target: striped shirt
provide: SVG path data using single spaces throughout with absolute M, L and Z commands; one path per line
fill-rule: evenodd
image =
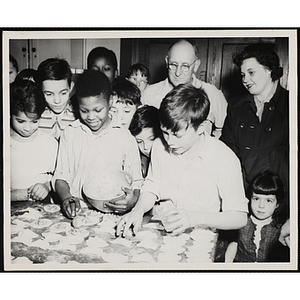
M 73 109 L 70 103 L 69 103 L 61 114 L 56 114 L 51 110 L 47 107 L 41 117 L 40 120 L 39 128 L 45 132 L 54 136 L 58 141 L 59 137 L 60 139 L 61 133 L 69 124 L 75 120 Z
M 94 135 L 88 126 L 76 120 L 67 127 L 63 132 L 61 137 L 56 171 L 54 175 L 53 182 L 57 179 L 61 179 L 66 181 L 70 187 L 70 193 L 74 196 L 82 199 L 82 187 L 87 180 L 98 172 L 105 170 L 122 170 L 126 171 L 132 175 L 134 181 L 133 188 L 139 188 L 142 183 L 141 165 L 138 147 L 134 137 L 130 134 L 129 130 L 114 126 L 112 121 L 109 127 L 98 135 Z

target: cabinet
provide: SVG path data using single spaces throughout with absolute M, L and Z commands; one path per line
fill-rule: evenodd
M 17 60 L 19 67 L 19 71 L 26 68 L 31 68 L 36 69 L 40 63 L 48 58 L 55 57 L 65 58 L 69 63 L 73 71 L 86 69 L 87 65 L 87 55 L 94 47 L 103 46 L 115 52 L 119 64 L 120 58 L 120 39 L 10 39 L 10 54 Z
M 54 57 L 58 57 L 63 58 L 70 62 L 71 56 L 71 39 L 10 39 L 10 53 L 17 61 L 19 66 L 19 70 L 27 68 L 37 69 L 38 65 L 43 61 L 48 58 Z

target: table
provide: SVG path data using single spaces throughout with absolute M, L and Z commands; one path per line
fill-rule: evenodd
M 136 235 L 124 238 L 115 236 L 115 227 L 121 217 L 114 214 L 105 214 L 87 207 L 81 209 L 79 215 L 93 221 L 97 220 L 96 224 L 83 226 L 77 229 L 72 226 L 72 221 L 64 216 L 60 210 L 56 212 L 47 212 L 47 206 L 41 202 L 27 201 L 13 203 L 11 209 L 11 264 L 25 267 L 30 264 L 38 265 L 42 268 L 55 264 L 63 267 L 69 265 L 85 266 L 103 264 L 107 265 L 114 264 L 125 265 L 129 268 L 135 264 L 147 264 L 154 269 L 158 266 L 177 265 L 191 266 L 195 264 L 212 263 L 217 236 L 215 231 L 207 229 L 190 229 L 177 236 L 172 236 L 166 232 L 160 223 L 151 221 L 151 214 L 146 214 L 143 221 L 142 228 Z

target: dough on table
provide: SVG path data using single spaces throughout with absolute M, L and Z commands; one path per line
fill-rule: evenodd
M 70 223 L 66 222 L 59 222 L 54 224 L 50 227 L 50 231 L 53 232 L 58 233 L 70 231 L 71 229 Z
M 47 241 L 50 243 L 54 243 L 59 241 L 63 238 L 62 235 L 54 233 L 55 232 L 43 232 L 42 235 L 45 239 Z
M 44 206 L 44 210 L 48 213 L 55 213 L 59 211 L 60 211 L 60 206 L 56 204 L 48 204 Z
M 180 246 L 174 245 L 163 245 L 160 247 L 160 251 L 161 251 L 168 254 L 169 252 L 169 254 L 173 253 L 178 254 L 183 253 L 186 249 Z
M 132 246 L 132 242 L 129 240 L 124 238 L 118 237 L 120 238 L 117 238 L 110 242 L 112 244 L 117 244 L 122 245 L 129 248 L 130 247 Z
M 158 244 L 155 242 L 151 240 L 144 240 L 137 245 L 139 247 L 147 248 L 149 249 L 156 250 L 158 248 Z
M 181 256 L 180 256 L 175 253 L 159 253 L 157 258 L 157 262 L 160 263 L 170 263 L 179 262 L 181 260 Z
M 135 237 L 141 240 L 157 239 L 157 234 L 151 231 L 145 230 L 141 231 L 138 231 Z
M 108 263 L 123 263 L 128 262 L 129 257 L 118 253 L 106 253 L 102 252 L 104 253 L 100 256 Z
M 131 261 L 134 262 L 151 263 L 155 263 L 155 261 L 153 257 L 148 253 L 140 253 L 142 254 L 138 254 L 132 257 Z
M 90 237 L 86 242 L 86 244 L 90 247 L 98 247 L 103 248 L 109 245 L 108 244 L 104 239 L 103 239 L 99 237 Z
M 93 246 L 89 246 L 89 247 L 82 248 L 79 252 L 79 253 L 84 254 L 93 254 L 99 256 L 101 256 L 103 252 L 103 250 L 101 248 Z
M 30 226 L 36 229 L 39 229 L 49 227 L 53 222 L 49 219 L 39 219 L 35 221 L 31 223 L 30 222 Z

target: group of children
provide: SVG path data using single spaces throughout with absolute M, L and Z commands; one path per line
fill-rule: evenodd
M 269 172 L 258 175 L 252 186 L 251 195 L 246 199 L 240 163 L 233 152 L 221 141 L 208 135 L 205 130 L 210 103 L 204 90 L 188 84 L 177 85 L 163 100 L 159 108 L 142 104 L 141 99 L 150 77 L 148 68 L 140 64 L 132 65 L 126 78 L 117 77 L 117 61 L 113 52 L 103 47 L 97 47 L 88 54 L 88 69 L 79 76 L 75 89 L 69 64 L 64 59 L 50 58 L 41 63 L 33 76 L 26 78 L 19 77 L 17 63 L 11 58 L 10 72 L 11 164 L 11 201 L 29 199 L 44 200 L 52 194 L 58 196 L 64 214 L 70 218 L 75 217 L 84 203 L 82 193 L 83 184 L 102 170 L 125 170 L 133 176 L 133 188 L 125 190 L 126 200 L 108 202 L 107 206 L 117 213 L 124 214 L 116 229 L 116 235 L 126 236 L 130 228 L 135 234 L 141 225 L 143 215 L 164 199 L 171 199 L 173 206 L 164 216 L 165 230 L 174 234 L 180 234 L 189 228 L 200 227 L 225 230 L 240 229 L 239 239 L 229 245 L 226 255 L 226 261 L 266 261 L 269 251 L 277 241 L 283 221 L 277 218 L 283 206 L 283 186 L 277 175 Z M 250 199 L 250 216 L 248 217 L 248 199 Z

